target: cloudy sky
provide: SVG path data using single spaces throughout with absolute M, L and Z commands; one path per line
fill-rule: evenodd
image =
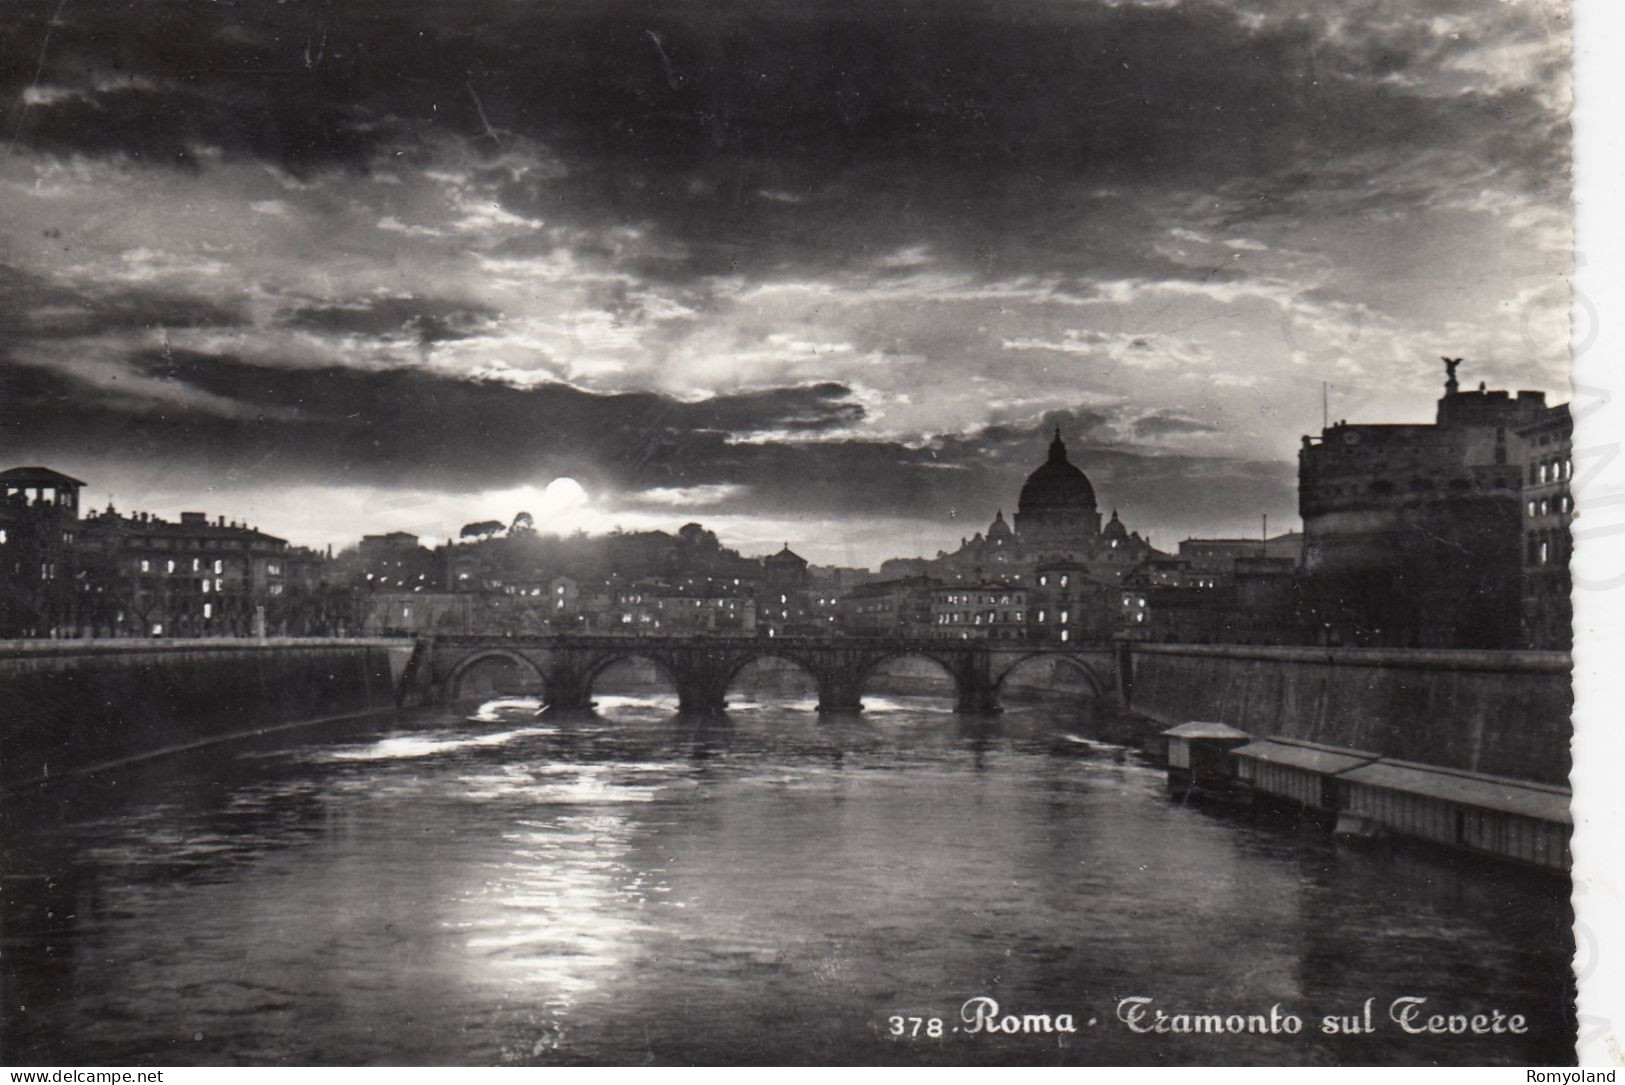
M 1560 0 L 304 0 L 8 0 L 0 27 L 0 461 L 49 464 L 88 480 L 90 501 L 163 513 L 202 508 L 317 546 L 395 528 L 443 538 L 466 522 L 531 510 L 544 530 L 668 527 L 697 518 L 749 553 L 790 542 L 814 561 L 860 564 L 952 546 L 1005 509 L 1059 424 L 1104 505 L 1157 542 L 1294 525 L 1298 438 L 1320 427 L 1323 380 L 1334 419 L 1428 420 L 1447 354 L 1466 356 L 1463 379 L 1567 394 L 1569 11 Z

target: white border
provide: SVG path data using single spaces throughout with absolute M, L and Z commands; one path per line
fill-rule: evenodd
M 1625 356 L 1625 323 L 1614 312 L 1615 303 L 1625 295 L 1625 258 L 1620 201 L 1625 195 L 1625 113 L 1619 102 L 1625 86 L 1620 70 L 1625 49 L 1625 11 L 1617 0 L 1574 0 L 1577 245 L 1574 341 L 1576 429 L 1575 617 L 1574 864 L 1581 1066 L 1625 1066 L 1625 876 L 1625 815 L 1620 768 L 1625 762 L 1625 745 L 1619 729 L 1625 659 L 1625 408 L 1620 368 Z

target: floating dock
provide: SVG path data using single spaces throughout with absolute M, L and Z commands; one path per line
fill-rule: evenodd
M 1281 737 L 1258 739 L 1221 722 L 1194 721 L 1163 732 L 1167 739 L 1169 787 L 1176 792 L 1248 797 L 1255 803 L 1289 806 L 1324 824 L 1334 824 L 1340 838 L 1369 839 L 1386 835 L 1402 836 L 1558 872 L 1570 869 L 1571 797 L 1569 789 L 1517 779 L 1385 758 L 1376 753 Z

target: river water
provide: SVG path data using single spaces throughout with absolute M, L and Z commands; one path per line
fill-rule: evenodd
M 4 801 L 0 1062 L 30 1064 L 1066 1063 L 1573 1063 L 1567 886 L 1541 875 L 1402 849 L 1350 850 L 1308 829 L 1185 806 L 1169 799 L 1160 770 L 1072 731 L 1065 708 L 1013 710 L 993 718 L 955 716 L 939 700 L 873 698 L 862 716 L 823 720 L 807 705 L 736 704 L 723 721 L 681 719 L 660 699 L 603 698 L 596 716 L 552 719 L 524 700 L 293 731 L 153 760 Z M 1118 1018 L 1121 999 L 1151 998 L 1150 1012 L 1298 1015 L 1299 1034 L 1139 1035 Z M 1524 1014 L 1527 1034 L 1406 1036 L 1387 1014 L 1392 1000 L 1426 997 L 1425 1012 Z M 1008 1014 L 1046 1014 L 1077 1032 L 989 1034 L 962 1020 L 963 1005 L 982 996 Z M 1361 1017 L 1371 998 L 1374 1035 L 1325 1036 L 1324 1015 Z

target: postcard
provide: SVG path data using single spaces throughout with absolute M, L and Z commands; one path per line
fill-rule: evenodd
M 160 2 L 21 0 L 4 13 L 0 179 L 0 773 L 0 1060 L 15 1066 L 1597 1066 L 1618 1061 L 1612 968 L 1609 701 L 1617 541 L 1608 307 L 1575 273 L 1610 259 L 1576 230 L 1576 62 L 1590 39 L 1565 0 L 675 0 Z

